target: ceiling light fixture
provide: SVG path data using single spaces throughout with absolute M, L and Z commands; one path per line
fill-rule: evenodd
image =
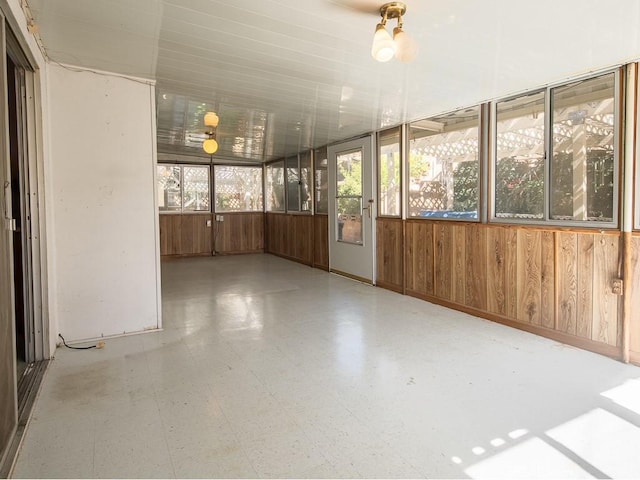
M 203 149 L 207 154 L 211 155 L 215 154 L 218 149 L 218 144 L 216 140 L 216 129 L 219 122 L 219 118 L 215 112 L 207 112 L 204 116 L 204 124 L 206 128 L 205 134 L 209 137 L 205 139 L 202 145 Z
M 406 5 L 401 2 L 392 2 L 384 4 L 380 9 L 381 22 L 377 24 L 374 36 L 371 53 L 374 59 L 380 62 L 387 62 L 394 56 L 401 62 L 406 63 L 412 60 L 415 56 L 417 50 L 415 42 L 402 30 L 403 23 L 402 17 L 406 12 Z M 397 25 L 393 30 L 393 39 L 386 29 L 386 23 L 388 19 L 397 19 Z

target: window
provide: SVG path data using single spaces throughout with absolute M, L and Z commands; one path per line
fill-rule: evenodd
M 418 121 L 409 125 L 409 162 L 408 217 L 428 217 L 462 219 L 478 219 L 480 154 L 479 139 L 480 107 L 474 107 L 430 119 Z
M 316 150 L 314 155 L 315 171 L 315 213 L 320 214 L 328 214 L 328 172 L 327 147 Z
M 616 104 L 618 73 L 611 73 L 579 81 L 497 103 L 494 157 L 494 217 L 519 220 L 550 221 L 584 224 L 588 222 L 615 224 L 617 205 L 617 169 L 616 162 L 618 113 Z
M 286 157 L 285 164 L 286 162 L 287 186 L 287 211 L 300 211 L 300 181 L 298 159 L 298 155 Z
M 378 138 L 378 175 L 379 183 L 378 187 L 379 197 L 379 202 L 378 211 L 381 216 L 386 216 L 399 217 L 401 213 L 401 148 L 400 137 L 401 131 L 399 127 L 395 129 L 381 133 Z
M 311 152 L 309 151 L 294 155 L 286 158 L 287 190 L 287 211 L 294 212 L 309 212 L 311 209 L 311 202 L 312 198 L 311 193 L 311 177 L 312 173 L 311 162 Z
M 612 74 L 552 89 L 552 128 L 553 134 L 551 180 L 551 218 L 555 220 L 594 221 L 614 222 L 615 163 L 615 75 Z
M 210 212 L 209 166 L 181 165 L 157 165 L 159 211 L 164 212 Z
M 496 152 L 495 181 L 495 217 L 502 218 L 542 219 L 544 214 L 544 152 L 545 102 L 544 92 L 539 92 L 498 103 L 496 107 L 496 130 L 495 148 Z
M 266 166 L 266 211 L 285 211 L 284 173 L 284 159 L 270 164 Z
M 229 166 L 215 165 L 214 170 L 215 212 L 239 212 L 262 211 L 263 207 L 263 194 L 262 167 Z

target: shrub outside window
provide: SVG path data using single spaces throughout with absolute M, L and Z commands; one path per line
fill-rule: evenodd
M 262 167 L 231 166 L 215 165 L 214 170 L 215 212 L 238 212 L 263 211 L 263 192 Z
M 270 164 L 266 166 L 266 211 L 285 211 L 285 209 L 284 160 L 282 160 Z
M 382 132 L 378 138 L 378 175 L 379 183 L 378 187 L 379 197 L 379 203 L 378 210 L 380 216 L 400 217 L 401 213 L 401 146 L 400 138 L 401 132 L 400 127 L 390 131 Z
M 617 164 L 618 124 L 617 99 L 618 72 L 610 73 L 506 100 L 496 103 L 493 174 L 494 178 L 494 218 L 540 222 L 549 221 L 582 224 L 593 223 L 614 225 L 616 221 L 617 201 Z
M 528 95 L 497 103 L 496 109 L 495 148 L 496 153 L 495 178 L 495 216 L 499 218 L 528 219 L 543 219 L 544 215 L 545 150 L 544 145 L 545 115 L 545 92 L 537 92 Z
M 159 164 L 157 168 L 158 195 L 159 212 L 193 213 L 198 212 L 210 212 L 209 166 L 181 165 L 166 165 Z
M 409 126 L 409 169 L 408 208 L 407 212 L 409 217 L 429 217 L 455 219 L 478 219 L 479 192 L 480 150 L 479 141 L 480 106 L 412 123 Z

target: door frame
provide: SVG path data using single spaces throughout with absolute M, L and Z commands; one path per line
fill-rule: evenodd
M 329 271 L 372 285 L 376 285 L 376 233 L 377 193 L 376 184 L 377 166 L 374 134 L 370 134 L 355 138 L 328 146 L 327 152 L 328 168 L 328 239 Z M 367 203 L 370 215 L 370 222 L 363 221 L 363 230 L 369 224 L 369 235 L 363 231 L 363 246 L 368 253 L 366 260 L 370 259 L 371 271 L 364 274 L 350 272 L 335 263 L 339 260 L 335 249 L 341 242 L 337 242 L 336 180 L 336 156 L 341 152 L 358 149 L 363 148 L 363 182 L 362 199 L 363 203 Z M 367 167 L 370 173 L 368 179 L 366 173 Z M 366 215 L 363 209 L 363 220 Z M 374 202 L 367 202 L 370 198 Z

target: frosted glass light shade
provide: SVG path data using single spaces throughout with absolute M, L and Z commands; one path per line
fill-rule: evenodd
M 390 35 L 386 30 L 383 24 L 381 23 L 377 25 L 373 41 L 371 53 L 374 59 L 380 62 L 385 62 L 390 60 L 394 55 L 396 46 Z
M 204 125 L 207 126 L 213 127 L 217 127 L 219 122 L 219 118 L 215 112 L 207 112 L 204 116 Z
M 203 149 L 207 154 L 212 155 L 218 150 L 218 144 L 216 140 L 214 139 L 206 139 L 203 143 Z
M 414 40 L 399 27 L 395 27 L 393 38 L 396 47 L 395 52 L 395 56 L 401 63 L 407 63 L 413 60 L 417 52 L 417 46 Z

